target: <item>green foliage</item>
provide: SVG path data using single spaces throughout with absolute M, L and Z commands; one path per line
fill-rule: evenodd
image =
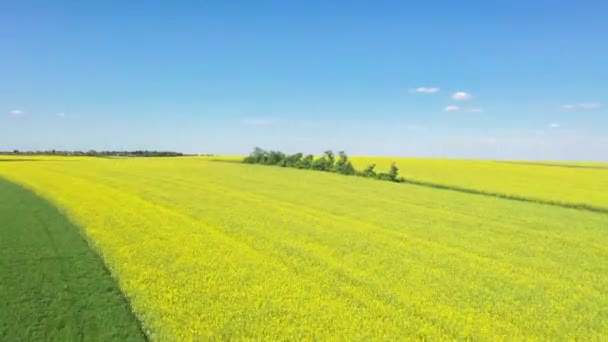
M 350 161 L 347 161 L 347 162 L 336 168 L 337 172 L 341 174 L 348 175 L 354 175 L 356 170 Z
M 267 156 L 266 161 L 265 159 L 265 164 L 270 165 L 278 165 L 282 163 L 285 159 L 285 154 L 281 152 L 277 151 L 270 151 Z
M 253 152 L 243 160 L 245 163 L 258 164 L 265 164 L 265 162 L 267 158 L 268 153 L 264 150 L 258 147 L 255 147 Z
M 335 160 L 335 156 L 333 152 L 334 151 L 329 150 L 324 152 L 324 157 L 326 161 L 326 165 L 328 168 L 328 170 L 331 170 L 334 166 Z
M 329 161 L 327 160 L 325 156 L 324 156 L 317 159 L 313 160 L 312 167 L 313 170 L 323 171 L 327 171 L 331 170 L 331 165 Z
M 376 164 L 370 164 L 359 174 L 364 177 L 375 178 L 377 177 L 377 175 L 375 171 Z
M 364 177 L 396 182 L 402 182 L 406 180 L 402 177 L 398 177 L 399 170 L 395 163 L 391 163 L 390 170 L 386 173 L 376 173 L 375 169 L 376 165 L 372 164 L 367 167 L 362 171 L 357 171 L 344 151 L 339 151 L 337 161 L 335 155 L 332 150 L 325 151 L 322 157 L 315 159 L 313 155 L 308 155 L 304 156 L 300 153 L 290 155 L 277 151 L 267 151 L 260 148 L 256 147 L 252 153 L 243 159 L 244 163 L 256 164 L 273 165 L 303 169 L 307 169 L 337 173 L 345 175 L 354 175 Z
M 345 153 L 344 151 L 339 151 L 338 154 L 338 159 L 335 164 L 335 167 L 338 168 L 345 164 L 347 161 L 348 163 L 348 157 Z
M 303 154 L 301 153 L 298 153 L 294 154 L 287 156 L 285 160 L 286 162 L 286 166 L 289 167 L 298 167 L 300 163 L 303 156 Z
M 396 180 L 398 176 L 398 172 L 399 170 L 395 163 L 393 162 L 391 165 L 389 173 L 390 177 L 391 175 L 392 180 Z
M 298 168 L 303 169 L 311 169 L 313 164 L 314 156 L 309 154 L 302 158 L 297 165 Z
M 344 151 L 340 151 L 339 154 L 338 159 L 335 163 L 334 166 L 333 171 L 342 174 L 349 175 L 353 175 L 357 172 L 356 171 L 354 167 L 350 161 L 348 160 L 348 156 L 346 155 Z
M 395 163 L 391 163 L 390 169 L 388 173 L 379 173 L 377 176 L 378 179 L 383 180 L 397 182 L 399 182 L 403 180 L 403 178 L 398 178 L 398 170 L 399 170 Z

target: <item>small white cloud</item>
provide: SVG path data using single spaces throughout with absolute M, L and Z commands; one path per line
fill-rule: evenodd
M 551 123 L 549 126 L 552 128 L 559 128 L 561 125 L 558 123 Z
M 579 104 L 570 104 L 562 105 L 561 107 L 562 109 L 567 111 L 584 110 L 590 110 L 599 108 L 602 106 L 598 103 L 581 103 Z
M 60 118 L 65 118 L 66 116 L 66 114 L 62 112 L 58 113 L 55 115 Z
M 449 105 L 444 108 L 444 111 L 449 112 L 460 111 L 461 108 L 458 106 L 453 105 Z
M 460 101 L 464 100 L 468 100 L 472 98 L 472 95 L 468 93 L 464 92 L 456 92 L 450 97 L 455 100 Z
M 469 113 L 483 113 L 485 109 L 479 107 L 473 108 L 465 108 L 455 105 L 449 105 L 443 108 L 443 110 L 447 112 L 453 112 L 457 111 Z
M 24 115 L 24 111 L 18 109 L 14 109 L 9 112 L 10 115 L 15 116 L 20 116 Z
M 436 93 L 440 91 L 440 88 L 436 87 L 420 87 L 410 90 L 411 93 L 418 93 L 431 94 Z

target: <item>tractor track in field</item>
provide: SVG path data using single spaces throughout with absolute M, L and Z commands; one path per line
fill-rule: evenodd
M 496 163 L 500 163 L 520 165 L 528 165 L 548 167 L 572 168 L 583 169 L 593 169 L 608 170 L 608 166 L 594 165 L 585 165 L 563 164 L 548 163 L 534 162 L 524 162 L 502 161 L 495 161 Z
M 587 211 L 604 214 L 608 214 L 608 208 L 600 207 L 582 203 L 571 203 L 547 200 L 522 196 L 517 195 L 479 190 L 435 183 L 408 179 L 404 179 L 401 183 L 427 187 L 458 192 L 485 196 L 517 201 L 535 203 L 560 207 L 569 209 L 573 209 Z

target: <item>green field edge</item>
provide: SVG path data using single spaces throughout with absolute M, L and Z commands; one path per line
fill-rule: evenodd
M 85 242 L 88 249 L 91 254 L 100 267 L 102 273 L 112 281 L 115 287 L 120 293 L 120 299 L 123 305 L 126 307 L 136 323 L 134 328 L 138 331 L 140 339 L 147 342 L 151 340 L 149 333 L 134 311 L 131 301 L 119 285 L 119 281 L 110 270 L 105 262 L 105 261 L 91 240 L 84 232 L 82 228 L 72 220 L 69 214 L 62 208 L 55 205 L 52 200 L 38 194 L 35 189 L 33 189 L 27 186 L 0 176 L 0 186 L 3 183 L 8 184 L 17 188 L 28 196 L 35 197 L 38 201 L 42 202 L 56 210 L 57 214 L 61 216 L 75 228 L 73 231 Z
M 536 198 L 504 193 L 480 190 L 431 182 L 411 179 L 404 177 L 400 177 L 400 181 L 395 183 L 400 183 L 457 192 L 491 197 L 517 201 L 541 204 L 565 208 L 604 214 L 608 214 L 608 208 L 582 203 L 555 201 L 544 199 Z M 209 159 L 205 161 L 238 164 L 245 164 L 241 161 L 235 160 Z M 249 164 L 247 165 L 260 165 L 264 167 L 270 167 L 285 168 L 277 165 Z M 301 170 L 306 171 L 323 172 L 325 171 L 309 170 Z M 342 175 L 345 176 L 352 176 L 350 175 Z

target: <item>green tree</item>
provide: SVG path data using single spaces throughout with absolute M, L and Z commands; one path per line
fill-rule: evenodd
M 361 175 L 365 177 L 375 178 L 376 177 L 376 173 L 375 170 L 376 164 L 370 164 L 364 169 Z
M 351 175 L 355 174 L 355 170 L 352 164 L 348 159 L 348 157 L 344 151 L 339 151 L 338 158 L 338 159 L 335 163 L 333 170 L 333 171 L 338 173 L 347 175 Z
M 310 155 L 307 155 L 300 160 L 297 166 L 298 168 L 305 169 L 311 169 L 313 164 L 314 156 L 309 154 Z
M 331 170 L 334 166 L 335 160 L 335 156 L 333 152 L 334 151 L 328 150 L 324 152 L 324 156 L 327 169 L 325 170 Z
M 392 162 L 390 167 L 389 174 L 391 177 L 391 179 L 392 181 L 396 181 L 398 177 L 399 169 L 394 162 Z
M 286 166 L 289 167 L 299 167 L 300 162 L 303 156 L 303 154 L 301 153 L 295 153 L 297 154 L 293 154 L 286 157 Z
M 398 181 L 398 170 L 399 170 L 395 163 L 392 163 L 390 167 L 390 168 L 389 172 L 385 173 L 381 173 L 377 175 L 377 178 L 383 180 L 391 181 L 396 182 Z
M 270 151 L 267 156 L 264 162 L 265 164 L 270 165 L 277 165 L 282 162 L 285 158 L 285 154 L 281 152 L 277 151 Z
M 312 165 L 312 169 L 320 171 L 326 171 L 330 170 L 329 164 L 325 156 L 313 160 Z

